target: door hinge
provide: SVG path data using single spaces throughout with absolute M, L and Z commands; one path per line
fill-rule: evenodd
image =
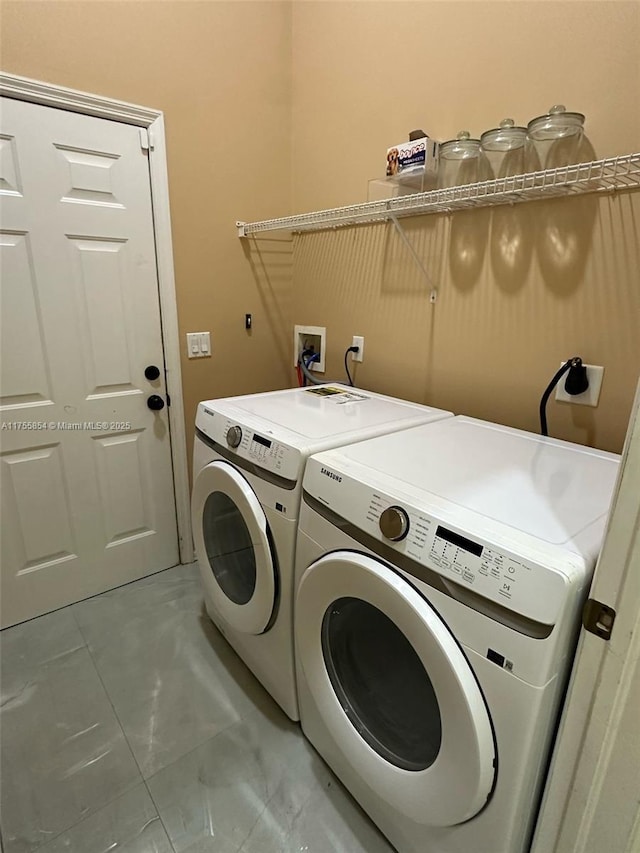
M 582 622 L 583 626 L 586 630 L 607 641 L 611 638 L 612 631 L 616 616 L 616 611 L 612 608 L 594 599 L 588 599 L 584 607 L 582 617 Z
M 154 149 L 154 142 L 152 133 L 146 128 L 139 128 L 141 149 L 145 150 Z

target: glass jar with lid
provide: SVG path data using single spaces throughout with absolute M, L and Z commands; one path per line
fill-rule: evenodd
M 550 108 L 547 114 L 532 119 L 527 126 L 528 139 L 538 155 L 542 168 L 548 169 L 569 165 L 580 161 L 580 153 L 584 140 L 584 128 L 585 116 L 581 113 L 567 111 L 565 105 L 555 105 Z
M 469 131 L 460 131 L 455 139 L 449 140 L 440 145 L 438 176 L 438 188 L 445 188 L 488 180 L 493 177 L 489 163 L 482 149 L 479 139 L 471 138 Z
M 494 176 L 498 178 L 521 174 L 528 171 L 526 153 L 527 131 L 525 127 L 516 126 L 514 120 L 510 118 L 505 118 L 498 127 L 484 132 L 480 139 L 482 148 L 489 162 Z

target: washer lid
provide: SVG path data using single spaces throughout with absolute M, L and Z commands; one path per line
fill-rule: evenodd
M 346 470 L 349 476 L 367 484 L 372 470 L 385 476 L 376 478 L 376 485 L 394 494 L 400 488 L 405 495 L 415 495 L 427 509 L 430 494 L 554 545 L 568 544 L 586 528 L 608 513 L 619 464 L 618 455 L 478 420 L 458 416 L 423 427 L 415 427 L 396 435 L 392 434 L 317 455 L 317 464 L 325 464 L 338 474 Z
M 496 773 L 495 741 L 486 703 L 468 659 L 446 625 L 421 593 L 393 569 L 368 555 L 342 550 L 322 557 L 304 572 L 294 607 L 297 656 L 318 713 L 350 766 L 373 791 L 399 815 L 427 826 L 451 826 L 469 820 L 483 808 L 492 792 Z
M 262 430 L 293 446 L 307 446 L 314 442 L 328 446 L 338 438 L 348 441 L 373 436 L 392 429 L 400 429 L 449 416 L 449 412 L 338 384 L 309 387 L 202 402 L 200 406 L 257 429 Z
M 270 621 L 275 606 L 277 589 L 275 560 L 269 539 L 267 519 L 258 498 L 242 475 L 231 465 L 222 461 L 214 461 L 200 471 L 194 483 L 192 498 L 192 530 L 204 586 L 220 615 L 235 629 L 243 633 L 259 634 L 265 631 Z

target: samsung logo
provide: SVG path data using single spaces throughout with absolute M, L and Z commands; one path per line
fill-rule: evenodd
M 342 482 L 342 477 L 334 473 L 323 467 L 321 469 L 321 474 L 322 474 L 338 482 Z

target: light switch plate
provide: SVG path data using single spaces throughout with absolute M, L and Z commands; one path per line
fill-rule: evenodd
M 187 333 L 187 348 L 188 358 L 199 358 L 211 356 L 210 336 L 210 332 L 197 332 L 193 333 Z

